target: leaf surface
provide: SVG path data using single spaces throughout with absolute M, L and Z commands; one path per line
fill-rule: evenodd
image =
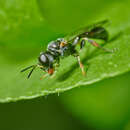
M 89 21 L 85 23 L 90 25 L 92 20 L 93 22 L 95 18 L 97 22 L 98 21 L 104 19 L 109 18 L 112 22 L 111 26 L 107 27 L 107 29 L 110 35 L 110 39 L 108 43 L 103 47 L 111 49 L 116 48 L 118 50 L 114 53 L 106 53 L 91 46 L 87 44 L 85 49 L 81 53 L 81 58 L 88 74 L 84 77 L 82 74 L 77 62 L 75 58 L 70 56 L 62 60 L 60 66 L 57 71 L 56 75 L 52 78 L 48 77 L 40 81 L 40 77 L 44 74 L 41 70 L 37 69 L 29 80 L 26 79 L 28 72 L 21 74 L 20 70 L 30 65 L 37 63 L 37 57 L 42 49 L 41 45 L 42 46 L 46 46 L 48 41 L 50 41 L 58 36 L 59 32 L 54 33 L 46 23 L 41 15 L 41 13 L 36 1 L 27 1 L 17 2 L 17 0 L 10 1 L 6 0 L 0 2 L 0 16 L 1 14 L 0 28 L 0 64 L 0 102 L 5 102 L 14 101 L 22 99 L 28 99 L 53 93 L 58 93 L 77 87 L 81 85 L 85 85 L 94 83 L 105 78 L 112 77 L 126 72 L 130 70 L 130 22 L 129 5 L 130 5 L 128 1 L 121 3 L 121 1 L 117 3 L 115 2 L 111 2 L 106 6 L 104 3 L 104 7 L 100 9 L 100 13 L 94 15 L 94 12 L 90 11 L 93 14 L 92 17 L 88 15 Z M 92 4 L 90 0 L 89 3 Z M 86 22 L 87 20 L 87 15 L 86 17 Z M 42 40 L 44 42 L 42 45 Z M 90 8 L 89 6 L 86 8 Z M 49 11 L 53 11 L 53 9 Z M 106 17 L 106 13 L 108 17 Z M 48 6 L 49 8 L 49 1 Z

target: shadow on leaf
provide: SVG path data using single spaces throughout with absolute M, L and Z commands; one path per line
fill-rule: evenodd
M 100 52 L 99 54 L 98 50 L 100 49 L 96 48 L 92 51 L 90 52 L 87 51 L 89 50 L 85 51 L 88 53 L 85 53 L 89 55 L 86 55 L 82 60 L 82 64 L 83 62 L 84 66 L 87 66 L 87 70 L 90 66 L 90 64 L 88 62 L 89 60 L 102 54 L 111 54 L 106 52 Z M 76 63 L 72 65 L 69 69 L 70 70 L 68 70 L 58 77 L 57 80 L 61 82 L 65 80 L 71 76 L 78 67 L 79 69 L 79 67 L 78 63 Z M 108 44 L 109 44 L 118 39 L 118 38 L 124 33 L 120 32 L 118 33 L 110 39 L 107 43 Z M 104 44 L 101 46 L 105 46 L 107 44 Z M 81 74 L 82 76 L 82 73 Z

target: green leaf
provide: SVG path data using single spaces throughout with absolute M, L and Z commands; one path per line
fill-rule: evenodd
M 85 18 L 82 23 L 82 27 L 86 23 L 94 23 L 94 18 L 97 21 L 102 19 L 109 18 L 112 22 L 111 26 L 107 28 L 110 34 L 110 41 L 104 46 L 111 49 L 116 48 L 118 49 L 115 53 L 107 54 L 99 50 L 87 45 L 85 49 L 81 53 L 82 60 L 87 70 L 87 74 L 85 77 L 83 76 L 75 58 L 71 57 L 66 58 L 62 60 L 60 66 L 57 71 L 56 76 L 52 78 L 48 77 L 40 81 L 40 77 L 44 74 L 41 70 L 37 69 L 29 80 L 26 79 L 28 72 L 21 74 L 20 70 L 27 66 L 37 63 L 37 57 L 39 54 L 42 46 L 47 45 L 47 41 L 49 41 L 59 36 L 59 30 L 52 31 L 48 25 L 43 19 L 41 15 L 40 8 L 35 0 L 31 1 L 32 0 L 19 2 L 17 0 L 7 1 L 0 1 L 0 15 L 4 17 L 2 17 L 0 23 L 0 60 L 0 79 L 1 83 L 0 88 L 0 102 L 5 102 L 14 101 L 22 99 L 28 99 L 53 93 L 59 93 L 71 89 L 80 85 L 85 85 L 90 84 L 96 82 L 105 78 L 112 77 L 126 72 L 130 70 L 130 30 L 130 26 L 129 1 L 121 3 L 121 1 L 117 3 L 110 1 L 106 8 L 106 3 L 102 3 L 102 8 L 98 8 L 100 13 L 95 13 L 95 11 L 90 9 L 89 3 L 94 7 L 98 6 L 96 2 L 88 1 L 88 5 L 86 3 L 86 8 L 90 10 L 89 15 L 85 15 L 87 12 L 80 6 L 79 15 L 80 17 L 80 13 L 84 13 Z M 53 8 L 49 8 L 50 2 L 49 0 L 46 4 L 48 11 L 44 12 L 43 15 L 55 11 Z M 59 22 L 62 22 L 57 18 L 57 26 L 59 23 L 59 28 L 63 26 L 63 31 L 61 28 L 61 34 L 65 32 L 65 26 L 67 29 L 67 25 L 60 25 Z M 79 21 L 75 21 L 74 29 L 70 28 L 71 31 L 76 29 L 75 25 L 79 24 Z M 66 11 L 63 9 L 62 14 L 67 19 Z M 59 5 L 57 1 L 57 11 Z M 69 16 L 70 20 L 72 23 L 72 20 Z M 40 6 L 44 6 L 41 3 Z M 49 14 L 48 17 L 52 17 Z M 41 42 L 44 41 L 44 44 Z M 74 13 L 73 11 L 70 13 Z

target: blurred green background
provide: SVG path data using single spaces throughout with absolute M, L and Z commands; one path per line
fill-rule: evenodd
M 65 0 L 27 0 L 29 1 L 21 0 L 0 0 L 0 67 L 1 67 L 0 71 L 1 75 L 0 80 L 0 88 L 4 87 L 2 82 L 6 82 L 10 87 L 9 80 L 11 75 L 5 68 L 11 69 L 16 66 L 23 64 L 36 58 L 40 51 L 47 46 L 49 41 L 68 33 L 70 31 L 74 30 L 92 22 L 108 18 L 112 21 L 110 36 L 117 31 L 116 28 L 122 30 L 130 27 L 130 1 L 128 0 Z M 130 105 L 129 101 L 130 89 L 130 72 L 126 73 L 113 78 L 106 79 L 97 83 L 91 85 L 83 86 L 65 92 L 58 95 L 56 94 L 29 100 L 18 101 L 13 103 L 0 104 L 0 130 L 18 130 L 16 129 L 25 130 L 53 130 L 82 130 L 130 130 Z M 13 85 L 17 87 L 14 80 Z M 7 78 L 3 79 L 2 76 Z M 9 86 L 7 90 L 10 90 Z

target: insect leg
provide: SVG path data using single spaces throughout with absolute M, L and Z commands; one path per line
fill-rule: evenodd
M 41 80 L 47 77 L 48 76 L 49 76 L 53 75 L 54 69 L 52 68 L 50 68 L 47 70 L 44 71 L 47 72 L 47 73 L 43 75 L 40 79 Z M 41 67 L 42 67 L 42 66 L 41 65 Z
M 41 77 L 40 80 L 44 79 L 46 77 L 50 75 L 47 73 Z
M 55 67 L 59 67 L 60 65 L 60 59 L 59 56 L 56 60 L 56 62 Z
M 80 50 L 82 50 L 82 49 L 85 45 L 85 40 L 83 39 L 80 44 Z
M 92 40 L 88 40 L 90 39 L 86 40 L 94 46 L 103 50 L 103 51 L 113 53 L 113 50 L 110 50 L 106 48 L 104 48 L 96 42 Z
M 80 37 L 76 37 L 73 42 L 72 45 L 72 46 L 76 46 L 79 42 L 80 41 Z
M 92 45 L 103 50 L 103 51 L 113 53 L 115 51 L 113 50 L 112 50 L 105 48 L 100 45 L 95 41 L 94 40 L 90 40 L 87 38 L 83 38 L 83 40 L 88 42 Z
M 76 37 L 73 42 L 72 45 L 73 46 L 77 46 L 75 45 L 80 44 L 80 51 L 85 45 L 85 40 L 84 39 L 81 41 L 80 42 L 81 37 Z
M 85 76 L 86 73 L 85 73 L 83 64 L 81 63 L 80 56 L 77 56 L 77 59 L 80 67 L 83 75 Z

